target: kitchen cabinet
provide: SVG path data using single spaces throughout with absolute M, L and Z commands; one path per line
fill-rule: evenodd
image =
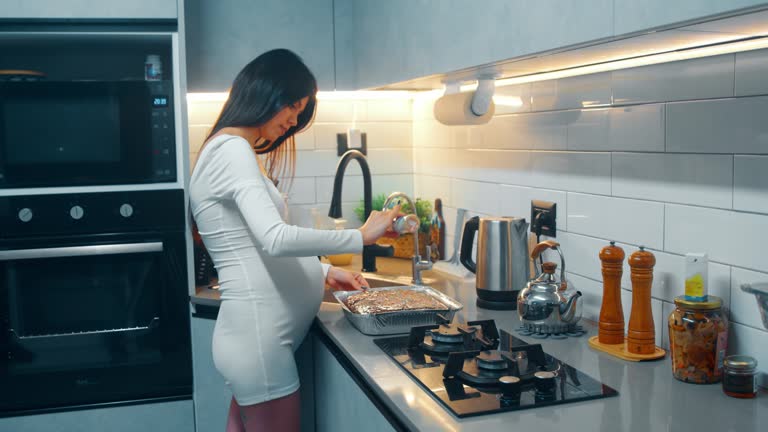
M 478 3 L 459 0 L 426 1 L 398 0 L 379 1 L 335 0 L 335 32 L 337 75 L 337 84 L 340 89 L 374 87 L 424 76 L 443 73 L 601 38 L 612 36 L 613 0 L 555 0 L 527 1 L 489 0 Z
M 321 330 L 316 330 L 312 333 L 314 352 L 315 420 L 316 432 L 355 432 L 363 430 L 369 432 L 391 431 L 395 430 L 341 364 L 332 351 L 332 342 L 327 342 L 317 333 Z
M 628 33 L 688 20 L 695 19 L 759 5 L 767 5 L 766 1 L 756 0 L 730 0 L 726 2 L 720 2 L 708 0 L 678 0 L 674 2 L 670 2 L 663 0 L 647 0 L 640 2 L 633 0 L 614 0 L 614 26 L 616 35 Z
M 192 399 L 178 401 L 97 408 L 5 418 L 0 418 L 0 431 L 6 432 L 32 432 L 73 431 L 94 432 L 98 431 L 121 432 L 150 432 L 161 431 L 194 432 L 194 416 Z
M 206 432 L 221 431 L 225 428 L 232 393 L 225 383 L 225 379 L 219 374 L 214 365 L 212 355 L 212 339 L 216 316 L 218 307 L 212 308 L 207 308 L 197 305 L 197 313 L 192 315 L 191 323 L 194 387 L 195 421 L 195 432 Z
M 333 23 L 333 0 L 263 0 L 253 1 L 223 0 L 218 1 L 200 0 L 185 0 L 186 51 L 187 61 L 187 86 L 189 92 L 211 92 L 227 91 L 236 75 L 247 63 L 260 54 L 273 48 L 286 48 L 294 51 L 300 56 L 316 76 L 320 90 L 333 90 L 335 86 L 334 69 Z
M 178 15 L 177 10 L 177 0 L 133 0 L 129 1 L 119 0 L 3 0 L 0 10 L 0 18 L 45 19 L 176 19 Z

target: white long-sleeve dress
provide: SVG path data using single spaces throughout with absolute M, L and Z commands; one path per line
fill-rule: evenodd
M 363 246 L 361 233 L 357 230 L 317 230 L 287 225 L 281 214 L 285 206 L 280 194 L 271 181 L 263 175 L 255 155 L 245 138 L 221 134 L 210 141 L 199 156 L 190 184 L 190 207 L 203 241 L 217 268 L 222 302 L 213 336 L 213 357 L 216 367 L 229 384 L 239 405 L 251 405 L 289 395 L 299 388 L 299 379 L 293 354 L 305 336 L 322 300 L 326 268 L 317 260 L 318 255 L 361 252 Z

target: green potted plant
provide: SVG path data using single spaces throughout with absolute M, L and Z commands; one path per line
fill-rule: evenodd
M 430 201 L 416 198 L 415 202 L 416 210 L 416 215 L 420 218 L 419 237 L 419 244 L 420 254 L 425 257 L 426 247 L 429 241 L 431 226 L 432 205 Z M 414 244 L 413 234 L 407 234 L 394 238 L 385 237 L 376 242 L 382 245 L 392 245 L 395 250 L 394 257 L 410 259 L 413 256 Z M 382 210 L 387 194 L 377 194 L 372 199 L 372 209 L 377 210 Z M 354 210 L 360 221 L 364 223 L 364 203 L 361 199 L 359 204 Z M 413 213 L 408 203 L 401 204 L 401 211 L 406 214 Z

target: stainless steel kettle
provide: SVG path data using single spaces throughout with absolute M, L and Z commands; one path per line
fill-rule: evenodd
M 516 308 L 517 296 L 520 290 L 530 280 L 530 269 L 528 255 L 528 224 L 524 218 L 506 217 L 479 217 L 475 216 L 467 221 L 463 231 L 460 255 L 460 261 L 469 270 L 476 274 L 477 306 L 485 309 L 512 310 Z M 478 233 L 477 254 L 477 263 L 472 258 L 473 245 L 476 232 Z
M 519 293 L 517 309 L 519 317 L 525 329 L 531 332 L 539 334 L 555 334 L 566 333 L 574 330 L 576 323 L 580 320 L 582 308 L 579 299 L 582 295 L 581 291 L 570 290 L 565 279 L 565 263 L 563 255 L 557 242 L 550 240 L 538 243 L 531 254 L 531 258 L 535 261 L 543 250 L 551 248 L 558 252 L 561 258 L 560 281 L 556 279 L 555 272 L 558 265 L 552 262 L 543 262 L 542 267 L 542 273 L 535 279 L 530 281 L 524 289 Z

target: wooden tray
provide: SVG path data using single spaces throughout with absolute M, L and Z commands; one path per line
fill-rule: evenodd
M 666 351 L 656 346 L 653 354 L 636 354 L 628 351 L 626 341 L 621 344 L 606 344 L 599 342 L 598 336 L 594 336 L 589 339 L 589 346 L 597 350 L 602 351 L 619 358 L 631 361 L 641 361 L 661 359 L 665 357 Z

